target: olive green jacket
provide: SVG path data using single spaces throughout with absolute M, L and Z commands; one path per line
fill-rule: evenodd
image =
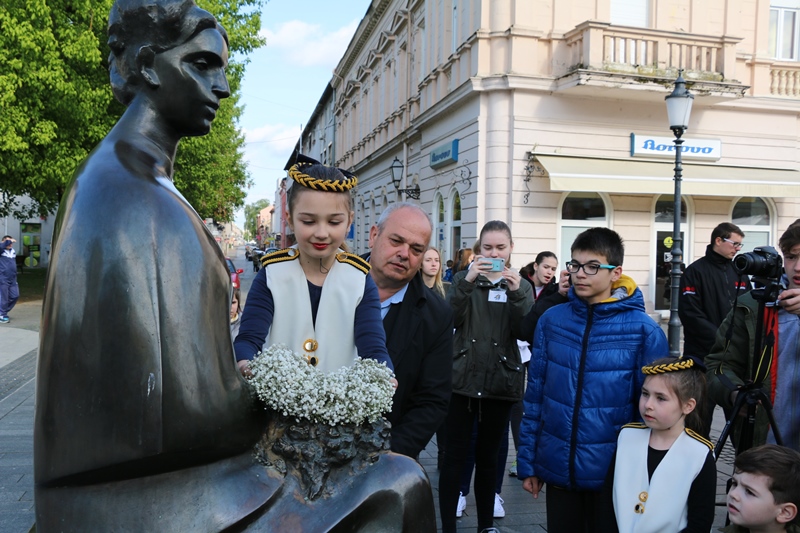
M 727 415 L 732 416 L 731 388 L 718 376 L 723 373 L 735 386 L 744 385 L 746 381 L 752 379 L 753 353 L 756 331 L 756 323 L 758 315 L 758 303 L 749 292 L 739 298 L 736 306 L 727 316 L 716 333 L 715 341 L 710 354 L 705 359 L 710 398 L 724 408 Z M 758 405 L 756 411 L 756 420 L 753 437 L 753 447 L 767 442 L 768 422 L 763 406 Z M 744 417 L 736 417 L 733 426 L 734 442 L 738 442 L 741 427 Z M 773 386 L 771 378 L 768 374 L 762 385 L 762 388 L 769 397 Z M 728 346 L 726 335 L 732 320 L 733 324 L 732 338 Z M 765 358 L 765 362 L 770 360 L 769 356 Z

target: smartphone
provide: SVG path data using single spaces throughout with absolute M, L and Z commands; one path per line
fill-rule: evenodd
M 501 258 L 490 258 L 491 266 L 490 271 L 495 272 L 499 272 L 504 270 L 505 266 L 505 259 Z

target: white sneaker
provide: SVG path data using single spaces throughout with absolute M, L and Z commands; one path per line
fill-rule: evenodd
M 465 496 L 460 492 L 457 506 L 456 515 L 457 518 L 462 517 L 463 513 L 467 505 Z
M 493 517 L 496 518 L 501 518 L 505 517 L 505 511 L 503 507 L 504 500 L 500 496 L 499 494 L 495 494 L 494 508 Z

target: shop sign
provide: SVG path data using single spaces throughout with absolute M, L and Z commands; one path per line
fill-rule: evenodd
M 458 139 L 455 139 L 448 143 L 432 149 L 430 153 L 430 167 L 435 169 L 454 163 L 458 161 Z
M 674 138 L 668 137 L 661 137 L 631 133 L 631 156 L 636 157 L 662 158 L 675 159 L 675 147 Z M 681 148 L 682 159 L 718 160 L 721 158 L 721 141 L 717 139 L 693 139 L 685 138 Z

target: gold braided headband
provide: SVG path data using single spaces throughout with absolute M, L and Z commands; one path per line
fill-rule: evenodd
M 331 192 L 342 192 L 349 191 L 357 185 L 358 180 L 355 175 L 347 175 L 343 173 L 343 180 L 321 179 L 312 177 L 302 172 L 301 168 L 314 165 L 313 163 L 299 162 L 288 169 L 289 176 L 297 183 L 305 187 L 315 190 Z
M 672 363 L 645 366 L 640 370 L 647 375 L 655 375 L 692 368 L 695 364 L 693 359 L 689 358 L 685 359 L 680 359 Z

